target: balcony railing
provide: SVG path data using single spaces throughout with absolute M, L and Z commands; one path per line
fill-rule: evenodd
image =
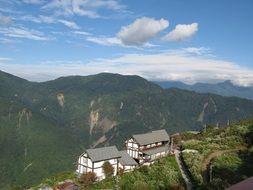
M 151 149 L 160 147 L 165 145 L 166 144 L 162 144 L 160 145 L 152 146 L 151 148 L 151 146 L 147 148 L 148 147 L 140 148 L 140 151 L 144 151 L 149 150 Z

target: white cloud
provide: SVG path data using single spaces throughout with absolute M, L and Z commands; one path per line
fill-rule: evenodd
M 0 14 L 0 27 L 2 25 L 6 26 L 4 25 L 10 25 L 12 21 L 11 17 L 7 16 L 4 16 Z
M 6 45 L 10 45 L 15 43 L 18 41 L 14 40 L 16 41 L 6 38 L 0 38 L 0 44 Z
M 0 34 L 3 34 L 4 36 L 18 38 L 24 38 L 34 40 L 41 40 L 39 41 L 49 40 L 49 38 L 45 36 L 42 32 L 36 30 L 32 30 L 27 28 L 21 27 L 11 27 L 7 28 L 0 28 Z
M 145 44 L 150 40 L 155 37 L 158 33 L 165 29 L 169 26 L 169 22 L 168 21 L 164 19 L 156 20 L 152 18 L 144 17 L 137 19 L 131 24 L 127 26 L 122 27 L 117 36 L 122 42 L 124 45 L 131 46 L 141 46 Z
M 100 45 L 109 46 L 119 46 L 123 47 L 132 48 L 141 49 L 143 47 L 155 47 L 158 46 L 153 44 L 146 42 L 148 43 L 145 43 L 142 47 L 134 46 L 130 46 L 123 44 L 121 40 L 119 38 L 115 37 L 111 37 L 99 36 L 98 37 L 92 36 L 90 33 L 90 36 L 86 37 L 86 39 L 87 41 L 95 43 Z
M 84 31 L 73 31 L 74 34 L 76 34 L 84 36 L 90 36 L 92 34 Z
M 181 54 L 189 55 L 200 56 L 211 57 L 215 57 L 211 52 L 210 48 L 202 47 L 186 47 L 188 48 L 184 48 L 177 50 L 172 50 L 171 54 L 172 53 Z
M 19 20 L 28 21 L 38 23 L 42 23 L 51 24 L 60 23 L 72 29 L 80 29 L 80 28 L 75 22 L 62 19 L 59 19 L 52 17 L 41 15 L 37 16 L 37 17 L 30 15 L 24 15 L 26 16 L 22 16 L 14 19 Z
M 59 22 L 70 28 L 75 29 L 80 29 L 78 25 L 74 22 L 60 19 L 60 20 L 57 21 Z
M 16 20 L 31 21 L 29 22 L 42 23 L 51 24 L 56 22 L 56 20 L 52 17 L 51 17 L 40 15 L 37 17 L 30 15 L 26 15 L 19 17 L 15 18 Z
M 97 36 L 99 37 L 91 36 L 87 37 L 86 40 L 95 43 L 102 45 L 108 46 L 112 46 L 117 45 L 115 46 L 130 47 L 134 47 L 136 48 L 144 46 L 145 47 L 151 47 L 156 46 L 148 42 L 153 39 L 158 33 L 165 29 L 169 26 L 169 21 L 168 21 L 164 19 L 156 20 L 152 18 L 144 17 L 141 18 L 137 19 L 131 24 L 126 26 L 123 26 L 119 32 L 113 37 Z
M 119 4 L 119 1 L 113 0 L 90 0 L 88 4 L 89 4 L 90 7 L 98 8 L 100 7 L 104 7 L 108 9 L 115 10 L 120 10 L 120 11 L 125 9 L 126 7 L 123 5 Z
M 0 62 L 2 62 L 11 61 L 12 59 L 13 58 L 4 57 L 0 57 Z
M 43 9 L 54 10 L 57 15 L 63 15 L 67 16 L 72 15 L 86 16 L 92 18 L 97 18 L 101 16 L 97 13 L 98 9 L 106 9 L 116 11 L 120 11 L 125 9 L 125 6 L 121 5 L 118 1 L 114 0 L 53 0 L 47 4 L 42 7 Z
M 46 62 L 43 64 L 8 64 L 0 63 L 0 69 L 31 80 L 47 80 L 62 76 L 73 75 L 87 75 L 94 74 L 106 71 L 114 73 L 138 75 L 151 80 L 179 80 L 187 83 L 204 82 L 218 82 L 226 80 L 230 80 L 239 85 L 253 85 L 253 70 L 251 69 L 245 68 L 235 63 L 201 56 L 197 56 L 194 52 L 192 54 L 186 53 L 182 50 L 171 50 L 166 52 L 153 54 L 128 54 L 114 58 L 102 59 L 96 59 L 89 63 L 84 63 L 81 61 L 76 61 Z
M 209 48 L 201 47 L 198 48 L 194 47 L 189 47 L 187 48 L 183 48 L 182 50 L 186 52 L 191 53 L 198 55 L 205 55 L 210 52 L 210 49 Z
M 93 42 L 101 45 L 112 46 L 116 45 L 124 47 L 153 47 L 154 45 L 149 42 L 158 35 L 162 31 L 169 27 L 169 21 L 165 19 L 161 18 L 160 20 L 155 20 L 154 18 L 144 17 L 141 18 L 137 19 L 132 23 L 126 26 L 121 27 L 120 31 L 116 35 L 112 37 L 99 36 L 97 37 L 94 36 L 86 38 L 87 41 Z M 193 23 L 188 25 L 184 25 L 180 24 L 176 26 L 177 27 L 163 38 L 163 39 L 167 41 L 180 41 L 189 38 L 197 32 L 198 28 L 198 23 Z M 191 53 L 194 52 L 197 54 L 201 55 L 206 49 L 189 48 L 184 50 L 185 52 L 187 51 Z
M 198 23 L 193 23 L 191 24 L 180 24 L 176 25 L 175 29 L 169 33 L 164 37 L 164 40 L 169 41 L 181 41 L 189 38 L 193 36 L 198 30 Z
M 78 1 L 73 1 L 72 4 L 72 14 L 76 14 L 82 16 L 86 16 L 92 18 L 96 18 L 100 17 L 96 12 L 92 10 L 88 10 L 81 7 L 85 7 L 85 3 L 84 5 L 83 2 L 76 0 Z M 69 8 L 68 11 L 69 13 Z
M 24 3 L 31 4 L 40 5 L 38 4 L 42 4 L 45 2 L 42 0 L 23 0 Z
M 122 45 L 121 41 L 117 38 L 113 37 L 112 38 L 108 37 L 87 37 L 86 40 L 97 44 L 108 46 L 117 45 L 122 46 Z

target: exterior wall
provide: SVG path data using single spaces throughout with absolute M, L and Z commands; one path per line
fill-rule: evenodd
M 126 165 L 124 166 L 119 163 L 119 168 L 123 168 L 124 169 L 124 173 L 127 172 L 135 170 L 133 169 L 137 167 L 135 165 L 131 165 L 130 167 L 130 165 Z
M 164 151 L 164 152 L 157 153 L 150 156 L 150 161 L 151 161 L 164 157 L 168 154 L 168 151 Z
M 78 164 L 76 172 L 80 174 L 86 173 L 89 172 L 93 172 L 97 174 L 98 180 L 101 180 L 105 178 L 102 167 L 105 161 L 108 161 L 114 168 L 114 177 L 117 173 L 118 165 L 119 162 L 118 159 L 113 159 L 96 162 L 93 163 L 90 158 L 87 158 L 87 154 L 85 153 L 81 155 L 78 160 Z
M 85 153 L 81 155 L 78 160 L 78 166 L 76 172 L 80 174 L 85 173 L 92 171 L 92 162 L 88 157 L 87 159 L 87 154 Z
M 138 159 L 139 157 L 139 146 L 132 137 L 131 139 L 130 139 L 126 141 L 126 145 L 127 153 L 133 158 Z
M 125 172 L 128 172 L 134 170 L 135 167 L 136 169 L 136 166 L 125 166 L 125 169 L 124 167 Z
M 168 152 L 163 152 L 159 153 L 149 156 L 144 156 L 143 151 L 150 149 L 151 149 L 162 146 L 169 142 L 161 142 L 153 143 L 145 145 L 139 146 L 135 140 L 136 139 L 131 138 L 130 139 L 126 141 L 126 146 L 127 152 L 131 157 L 136 159 L 139 160 L 139 164 L 143 164 L 143 163 L 152 161 L 162 157 L 166 156 Z
M 118 169 L 117 167 L 118 159 L 112 159 L 103 161 L 95 162 L 94 163 L 94 171 L 96 174 L 99 180 L 101 180 L 105 178 L 105 175 L 104 175 L 102 167 L 105 162 L 107 161 L 113 166 L 114 170 L 114 177 L 117 173 L 117 169 Z

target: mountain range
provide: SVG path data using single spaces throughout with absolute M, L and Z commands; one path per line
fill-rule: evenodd
M 179 81 L 155 81 L 153 82 L 157 84 L 163 88 L 167 89 L 168 88 L 176 88 L 188 90 L 197 92 L 202 93 L 210 93 L 219 94 L 217 95 L 232 97 L 232 96 L 249 99 L 253 100 L 253 87 L 251 86 L 247 87 L 235 85 L 230 81 L 228 80 L 226 81 L 214 84 L 202 83 L 198 83 L 190 85 L 184 83 Z
M 77 158 L 86 148 L 115 144 L 119 148 L 124 148 L 124 141 L 133 134 L 164 128 L 170 134 L 177 132 L 189 130 L 199 130 L 206 124 L 223 126 L 229 122 L 253 118 L 253 101 L 235 97 L 225 97 L 208 93 L 203 94 L 175 88 L 164 89 L 157 85 L 138 76 L 125 76 L 117 74 L 104 73 L 88 76 L 76 76 L 62 77 L 55 80 L 40 83 L 28 81 L 4 72 L 0 72 L 0 173 L 0 186 L 4 189 L 11 189 L 15 186 L 27 186 L 38 183 L 41 179 L 64 171 L 74 171 Z

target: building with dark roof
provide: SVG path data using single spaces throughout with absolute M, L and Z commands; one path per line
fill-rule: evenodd
M 118 151 L 116 146 L 103 147 L 101 148 L 87 149 L 84 153 L 80 155 L 78 159 L 77 168 L 76 173 L 81 174 L 91 172 L 95 172 L 99 180 L 106 178 L 103 171 L 103 164 L 107 161 L 113 166 L 114 170 L 114 175 L 118 174 L 119 168 L 123 168 L 125 172 L 133 170 L 136 167 L 142 164 L 150 164 L 155 160 L 165 156 L 170 152 L 169 144 L 170 142 L 170 138 L 166 131 L 167 130 L 156 130 L 158 131 L 153 131 L 149 133 L 131 135 L 133 136 L 125 142 L 126 146 L 126 150 L 122 151 Z
M 120 153 L 116 147 L 117 146 L 111 146 L 109 147 L 105 147 L 93 149 L 88 149 L 86 150 L 87 154 L 89 157 L 93 162 L 97 162 L 99 161 L 112 159 L 116 158 L 120 158 L 121 157 Z
M 125 171 L 123 172 L 127 172 L 132 170 L 138 166 L 138 163 L 131 157 L 130 156 L 127 152 L 126 150 L 122 150 L 124 151 L 120 151 L 121 157 L 119 160 L 119 164 L 120 162 L 119 167 L 120 167 Z
M 127 153 L 133 158 L 140 164 L 151 163 L 155 160 L 162 157 L 166 156 L 170 151 L 169 142 L 170 144 L 170 138 L 167 132 L 163 128 L 163 130 L 152 131 L 152 132 L 142 134 L 138 134 L 132 135 L 132 137 L 125 142 Z
M 147 133 L 141 134 L 132 135 L 132 136 L 136 141 L 139 145 L 147 145 L 155 143 L 169 141 L 169 136 L 166 131 L 166 130 L 162 129 L 164 130 L 158 130 Z
M 118 171 L 119 165 L 119 160 L 121 157 L 121 155 L 116 146 L 112 146 L 108 147 L 105 147 L 92 149 L 88 149 L 82 154 L 79 157 L 77 165 L 78 165 L 77 168 L 76 172 L 80 174 L 91 172 L 97 173 L 96 174 L 99 180 L 104 179 L 105 177 L 102 167 L 105 161 L 106 162 L 107 161 L 113 166 L 114 170 L 114 175 L 116 175 Z

